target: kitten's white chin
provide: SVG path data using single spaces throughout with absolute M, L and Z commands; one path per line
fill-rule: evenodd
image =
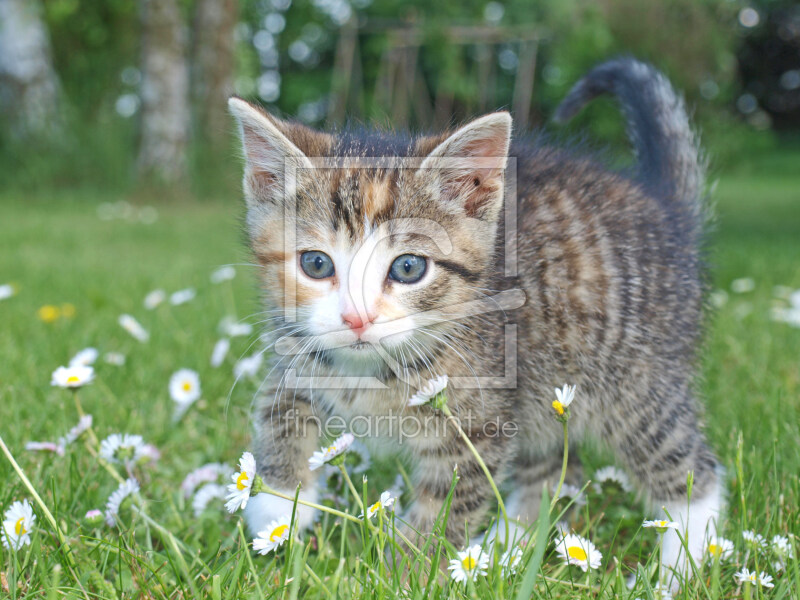
M 291 515 L 293 510 L 293 502 L 266 493 L 262 493 L 250 498 L 244 511 L 244 515 L 250 532 L 254 536 L 266 528 L 273 521 L 287 515 Z M 316 510 L 307 506 L 298 504 L 296 508 L 295 519 L 298 531 L 304 529 L 311 525 L 315 516 Z M 312 489 L 300 491 L 298 499 L 306 502 L 317 503 L 319 493 L 314 485 Z M 278 490 L 286 495 L 294 496 L 296 490 Z

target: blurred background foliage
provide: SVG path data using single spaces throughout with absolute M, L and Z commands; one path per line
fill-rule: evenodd
M 340 126 L 344 120 L 428 129 L 459 121 L 486 110 L 510 108 L 527 129 L 543 126 L 571 85 L 593 65 L 615 55 L 630 54 L 652 62 L 665 71 L 687 97 L 715 167 L 745 165 L 754 154 L 796 142 L 800 125 L 800 5 L 780 0 L 536 0 L 436 0 L 160 0 L 175 6 L 176 24 L 169 32 L 149 0 L 46 0 L 38 9 L 49 40 L 51 65 L 59 83 L 57 114 L 43 129 L 19 133 L 12 125 L 20 117 L 4 108 L 0 116 L 0 186 L 22 189 L 91 186 L 129 194 L 167 184 L 171 193 L 198 195 L 231 194 L 239 177 L 232 123 L 218 117 L 225 110 L 221 99 L 197 91 L 204 67 L 197 48 L 207 47 L 209 34 L 232 38 L 230 57 L 215 49 L 211 59 L 230 76 L 217 87 L 258 102 L 277 114 L 299 119 L 313 126 Z M 149 73 L 144 58 L 156 35 L 142 35 L 149 27 L 159 35 L 184 39 L 178 50 L 192 85 L 183 93 L 183 115 L 160 115 L 160 123 L 187 122 L 179 150 L 186 163 L 173 173 L 142 169 L 148 115 L 143 103 Z M 617 149 L 625 147 L 622 119 L 611 102 L 597 102 L 566 129 L 567 133 L 585 132 Z M 226 11 L 232 15 L 230 28 L 210 28 L 201 11 Z

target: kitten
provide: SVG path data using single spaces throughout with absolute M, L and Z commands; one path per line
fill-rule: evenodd
M 629 58 L 599 65 L 574 87 L 555 115 L 566 120 L 596 95 L 611 93 L 621 102 L 638 157 L 637 171 L 627 177 L 565 151 L 522 139 L 511 143 L 512 122 L 508 112 L 491 113 L 449 133 L 413 138 L 382 132 L 321 133 L 274 117 L 236 97 L 228 103 L 240 126 L 245 158 L 244 187 L 249 238 L 257 261 L 276 348 L 264 394 L 255 410 L 255 453 L 261 475 L 271 487 L 317 501 L 317 473 L 309 470 L 308 459 L 320 446 L 326 417 L 370 427 L 366 441 L 408 453 L 413 458 L 415 500 L 403 517 L 413 529 L 427 534 L 449 492 L 454 465 L 459 472 L 446 533 L 456 546 L 483 523 L 493 494 L 473 455 L 440 413 L 427 406 L 407 407 L 407 400 L 432 377 L 449 375 L 448 403 L 496 479 L 510 478 L 516 487 L 507 500 L 509 516 L 527 524 L 536 519 L 542 484 L 555 482 L 560 471 L 562 434 L 551 407 L 554 388 L 570 382 L 579 388 L 570 421 L 571 439 L 594 438 L 612 448 L 660 515 L 663 507 L 689 528 L 689 549 L 699 558 L 704 535 L 714 535 L 714 519 L 722 505 L 717 463 L 700 430 L 693 386 L 704 290 L 700 244 L 703 231 L 702 166 L 683 102 L 660 72 Z M 248 504 L 247 518 L 253 531 L 291 509 L 288 502 L 260 494 Z M 677 566 L 681 547 L 676 534 L 665 538 L 664 562 Z M 420 429 L 406 432 L 393 419 L 415 417 Z M 314 512 L 298 505 L 299 525 L 309 525 Z M 695 473 L 690 512 L 687 507 L 687 471 Z M 516 180 L 506 176 L 515 164 Z

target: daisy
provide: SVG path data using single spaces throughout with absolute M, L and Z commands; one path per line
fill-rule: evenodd
M 207 483 L 198 490 L 192 502 L 192 506 L 195 517 L 200 517 L 206 509 L 211 501 L 217 500 L 222 501 L 225 499 L 227 491 L 225 486 L 217 483 Z
M 597 470 L 594 477 L 595 481 L 594 488 L 599 494 L 602 490 L 603 486 L 608 483 L 617 485 L 625 492 L 630 492 L 632 489 L 628 476 L 625 472 L 613 466 L 607 466 Z
M 349 433 L 345 433 L 337 439 L 329 446 L 313 453 L 312 457 L 308 459 L 310 470 L 315 470 L 346 452 L 354 441 L 354 436 Z
M 733 554 L 734 546 L 730 540 L 723 538 L 716 538 L 707 544 L 705 549 L 707 554 L 714 559 L 726 560 Z
M 13 502 L 5 513 L 2 528 L 2 543 L 5 548 L 10 549 L 18 550 L 24 546 L 30 544 L 30 534 L 36 519 L 30 503 L 26 500 Z
M 238 321 L 235 317 L 227 316 L 220 321 L 218 329 L 221 334 L 230 337 L 249 336 L 253 331 L 253 327 L 250 323 Z
M 106 522 L 109 526 L 113 526 L 119 513 L 122 503 L 130 496 L 138 493 L 140 489 L 138 482 L 134 478 L 129 478 L 120 485 L 110 496 L 106 505 L 105 518 Z
M 781 556 L 789 559 L 793 558 L 793 549 L 789 539 L 785 536 L 775 535 L 772 540 L 773 551 L 777 554 Z
M 185 410 L 200 398 L 201 391 L 199 375 L 196 371 L 189 369 L 180 369 L 171 376 L 169 384 L 169 392 L 172 399 L 178 406 L 179 412 Z
M 252 356 L 240 359 L 234 366 L 233 371 L 234 375 L 238 380 L 242 377 L 255 377 L 261 367 L 263 360 L 263 356 L 261 353 L 257 353 Z
M 236 273 L 235 268 L 229 265 L 224 266 L 220 267 L 211 273 L 210 278 L 210 282 L 217 284 L 221 283 L 225 281 L 231 280 L 235 277 Z
M 753 279 L 748 277 L 733 280 L 731 284 L 731 290 L 736 293 L 746 293 L 755 290 L 755 283 Z
M 646 528 L 655 528 L 658 533 L 663 533 L 667 531 L 667 529 L 673 529 L 677 530 L 680 526 L 677 522 L 666 520 L 645 520 L 642 526 Z
M 762 551 L 766 549 L 767 544 L 765 539 L 761 534 L 757 534 L 750 530 L 746 530 L 742 532 L 742 536 L 747 546 L 754 550 Z
M 90 366 L 79 366 L 59 367 L 51 374 L 51 385 L 66 388 L 79 388 L 92 382 L 94 378 L 94 369 Z
M 211 366 L 215 368 L 221 366 L 230 349 L 230 340 L 227 338 L 221 338 L 215 345 L 211 355 L 210 362 Z
M 181 305 L 191 301 L 196 297 L 196 291 L 192 288 L 187 288 L 175 292 L 171 294 L 169 300 L 172 305 L 175 306 Z
M 110 463 L 124 464 L 129 467 L 139 461 L 144 455 L 144 442 L 142 436 L 138 435 L 124 434 L 112 434 L 101 442 L 99 455 Z
M 559 416 L 564 415 L 565 411 L 573 401 L 576 389 L 577 386 L 572 386 L 565 384 L 562 389 L 554 388 L 557 399 L 553 401 L 552 406 Z
M 126 358 L 123 354 L 116 352 L 109 352 L 105 353 L 103 358 L 106 363 L 116 366 L 122 366 L 126 363 Z
M 161 304 L 166 300 L 166 292 L 162 289 L 155 289 L 147 294 L 143 302 L 144 307 L 148 310 L 153 310 Z
M 238 509 L 244 509 L 250 497 L 251 490 L 256 474 L 256 463 L 253 455 L 249 452 L 244 452 L 239 462 L 240 471 L 235 473 L 231 477 L 233 483 L 228 485 L 228 491 L 226 508 L 231 514 Z
M 407 404 L 409 407 L 420 406 L 427 404 L 443 391 L 447 387 L 448 381 L 448 377 L 445 375 L 432 378 L 408 400 Z
M 184 479 L 180 487 L 185 497 L 189 498 L 199 486 L 205 483 L 215 483 L 222 479 L 228 479 L 231 475 L 233 471 L 229 466 L 221 463 L 208 463 L 196 469 L 188 474 Z
M 52 442 L 44 442 L 30 441 L 25 444 L 25 449 L 29 451 L 47 451 L 52 452 L 60 456 L 64 456 L 64 446 L 58 443 Z
M 505 575 L 508 576 L 515 573 L 521 562 L 523 554 L 522 549 L 517 546 L 505 552 L 500 559 L 500 564 Z
M 140 342 L 144 343 L 149 340 L 149 334 L 139 322 L 132 316 L 128 314 L 122 314 L 118 320 L 119 324 L 131 335 Z
M 367 518 L 371 519 L 382 507 L 387 510 L 391 509 L 395 501 L 395 499 L 389 491 L 384 491 L 381 495 L 379 500 L 368 507 L 366 511 Z M 362 512 L 359 516 L 359 518 L 364 518 L 364 513 Z
M 93 424 L 93 419 L 92 415 L 87 414 L 80 417 L 78 424 L 70 429 L 66 434 L 59 439 L 59 444 L 65 447 L 80 438 Z
M 38 309 L 37 314 L 38 318 L 42 321 L 46 323 L 52 323 L 56 321 L 61 315 L 61 310 L 59 307 L 52 305 L 44 305 Z
M 161 453 L 155 445 L 151 444 L 144 444 L 142 447 L 139 458 L 140 462 L 154 464 L 161 458 Z
M 770 588 L 774 587 L 771 576 L 763 572 L 758 573 L 755 571 L 751 572 L 746 568 L 742 568 L 742 570 L 734 574 L 735 579 L 739 584 L 746 583 Z
M 104 516 L 102 511 L 95 509 L 90 509 L 85 515 L 84 519 L 91 524 L 98 524 L 102 521 Z
M 452 579 L 457 582 L 464 582 L 468 580 L 475 580 L 479 575 L 486 576 L 489 562 L 489 558 L 488 554 L 484 552 L 480 545 L 474 545 L 469 547 L 465 550 L 457 553 L 457 559 L 450 559 L 448 569 Z
M 574 504 L 580 506 L 585 505 L 587 501 L 583 492 L 578 486 L 570 484 L 564 483 L 560 492 L 559 499 L 569 498 L 573 500 Z M 555 495 L 557 486 L 555 483 L 552 488 L 552 494 Z
M 561 521 L 557 522 L 554 527 L 557 533 L 560 537 L 564 537 L 570 534 L 572 530 L 567 521 Z
M 586 572 L 590 569 L 595 569 L 599 568 L 602 558 L 602 554 L 596 548 L 592 542 L 575 534 L 569 534 L 556 540 L 556 549 L 565 563 L 574 565 L 579 567 L 582 571 Z
M 290 515 L 285 515 L 267 525 L 265 530 L 258 532 L 257 536 L 253 541 L 253 548 L 260 554 L 265 555 L 281 546 L 289 537 L 290 533 Z
M 16 292 L 16 290 L 13 284 L 4 284 L 0 286 L 0 300 L 4 300 L 10 298 L 14 296 Z
M 100 354 L 97 349 L 92 347 L 88 347 L 78 352 L 70 361 L 69 364 L 70 367 L 81 366 L 90 366 L 94 364 Z

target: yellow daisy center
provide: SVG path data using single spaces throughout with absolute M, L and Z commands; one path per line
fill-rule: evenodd
M 183 391 L 187 392 L 191 390 L 192 386 L 190 382 L 187 381 L 182 384 L 182 387 Z
M 720 556 L 722 552 L 722 550 L 721 546 L 714 544 L 710 544 L 708 548 L 709 552 L 712 556 Z
M 288 529 L 288 525 L 285 524 L 281 524 L 273 530 L 269 537 L 269 542 L 274 542 L 278 539 L 282 537 Z
M 66 383 L 71 384 L 80 382 L 80 378 L 76 375 L 72 375 L 67 378 Z
M 246 472 L 241 472 L 236 481 L 237 490 L 243 491 L 247 486 L 245 482 L 249 480 L 249 478 Z
M 24 527 L 24 517 L 18 520 L 15 525 L 15 532 L 17 536 L 27 533 L 26 529 Z
M 552 406 L 559 416 L 563 415 L 565 411 L 564 412 L 564 407 L 563 405 L 560 401 L 556 400 L 552 402 Z
M 750 574 L 749 579 L 751 582 L 755 582 L 756 580 L 756 575 L 757 574 L 754 573 Z
M 659 521 L 656 521 L 657 528 L 658 527 L 666 527 L 668 523 L 667 521 L 663 520 Z
M 373 514 L 379 510 L 380 506 L 380 501 L 378 501 L 371 505 L 369 509 L 370 514 Z
M 337 449 L 335 445 L 331 445 L 333 446 L 328 447 L 325 452 L 327 453 L 331 453 L 336 452 Z
M 473 570 L 476 566 L 477 562 L 473 557 L 467 555 L 462 561 L 462 565 L 465 570 L 469 571 Z
M 587 559 L 587 554 L 585 550 L 579 546 L 572 546 L 567 548 L 567 552 L 570 557 L 577 560 L 584 561 Z

